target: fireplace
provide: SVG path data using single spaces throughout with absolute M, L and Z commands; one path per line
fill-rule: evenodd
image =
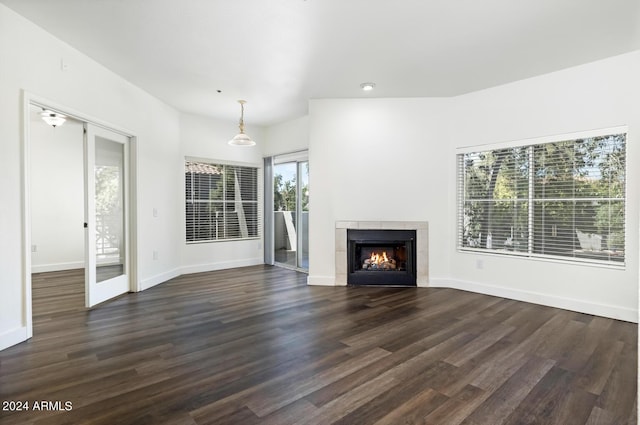
M 416 286 L 416 230 L 367 229 L 347 229 L 347 285 L 354 285 L 412 286 Z

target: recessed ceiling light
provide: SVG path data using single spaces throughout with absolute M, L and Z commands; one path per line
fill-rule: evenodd
M 367 82 L 360 84 L 360 88 L 361 87 L 363 91 L 370 91 L 374 89 L 375 85 L 375 83 L 369 82 Z

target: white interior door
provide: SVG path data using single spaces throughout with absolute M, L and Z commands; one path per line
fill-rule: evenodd
M 86 307 L 90 307 L 129 291 L 129 265 L 128 186 L 128 156 L 129 138 L 103 128 L 87 123 L 85 127 L 85 280 Z

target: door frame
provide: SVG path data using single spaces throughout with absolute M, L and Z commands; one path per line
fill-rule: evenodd
M 129 138 L 129 162 L 128 203 L 130 207 L 128 213 L 129 226 L 131 230 L 128 235 L 130 248 L 128 253 L 130 266 L 129 291 L 136 292 L 141 291 L 140 280 L 138 274 L 137 213 L 137 138 L 134 133 L 126 129 L 45 98 L 36 95 L 22 89 L 22 147 L 21 151 L 22 179 L 21 185 L 22 205 L 22 260 L 23 318 L 26 329 L 26 339 L 32 338 L 33 334 L 32 287 L 31 270 L 32 266 L 31 247 L 31 191 L 30 187 L 31 177 L 30 106 L 35 106 L 45 108 L 65 115 L 74 119 L 113 131 Z
M 302 198 L 301 193 L 302 183 L 300 177 L 301 163 L 309 163 L 308 150 L 303 150 L 280 154 L 265 158 L 265 217 L 270 217 L 265 220 L 265 235 L 267 235 L 267 230 L 269 238 L 265 236 L 265 244 L 264 248 L 265 256 L 265 262 L 272 265 L 308 273 L 309 269 L 300 267 L 300 262 L 303 238 L 301 230 L 302 216 Z M 294 266 L 288 264 L 275 261 L 275 250 L 274 246 L 275 234 L 274 211 L 274 201 L 273 197 L 274 189 L 274 184 L 273 180 L 275 175 L 274 169 L 278 164 L 295 164 L 296 172 L 296 220 L 298 228 L 296 230 L 296 265 Z

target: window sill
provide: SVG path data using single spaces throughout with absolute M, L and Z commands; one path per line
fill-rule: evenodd
M 583 266 L 600 268 L 623 271 L 626 270 L 626 262 L 599 261 L 591 259 L 575 258 L 567 259 L 556 256 L 534 255 L 523 252 L 522 253 L 500 249 L 490 250 L 478 248 L 457 247 L 458 253 L 468 254 L 494 256 L 505 258 L 524 260 L 538 261 L 550 263 L 556 263 L 577 266 Z M 592 254 L 596 252 L 590 252 L 587 254 Z M 605 251 L 597 251 L 603 253 Z

